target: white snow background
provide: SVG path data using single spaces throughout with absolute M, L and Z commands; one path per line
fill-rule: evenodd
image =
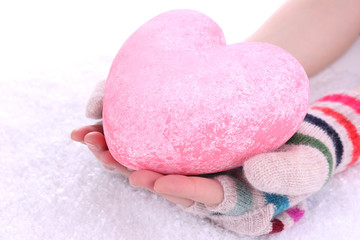
M 85 118 L 84 113 L 88 97 L 96 82 L 106 77 L 112 61 L 118 50 L 130 34 L 148 20 L 164 11 L 182 8 L 198 10 L 208 15 L 222 27 L 228 43 L 240 42 L 252 33 L 282 4 L 284 0 L 226 1 L 196 1 L 192 0 L 174 1 L 146 0 L 124 1 L 36 1 L 1 1 L 0 6 L 0 220 L 0 239 L 109 239 L 141 240 L 146 239 L 252 239 L 244 236 L 238 236 L 219 227 L 206 220 L 184 212 L 175 205 L 145 190 L 131 187 L 126 179 L 118 174 L 105 170 L 84 145 L 70 141 L 70 132 L 74 128 L 95 122 Z M 301 239 L 352 240 L 360 239 L 360 164 L 337 176 L 323 189 L 308 200 L 309 210 L 301 221 L 285 232 L 254 239 L 269 240 Z M 319 74 L 311 79 L 311 100 L 335 90 L 350 89 L 360 84 L 360 39 L 343 57 Z

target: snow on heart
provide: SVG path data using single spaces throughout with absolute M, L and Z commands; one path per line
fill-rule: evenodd
M 103 116 L 104 133 L 110 152 L 119 163 L 133 169 L 146 169 L 167 174 L 198 174 L 218 172 L 241 166 L 246 158 L 261 153 L 274 150 L 284 144 L 298 129 L 306 114 L 309 102 L 309 85 L 307 75 L 298 61 L 281 48 L 265 43 L 243 43 L 226 45 L 222 31 L 216 23 L 206 16 L 198 12 L 189 10 L 176 10 L 161 14 L 144 24 L 125 42 L 115 58 L 110 70 L 105 89 Z

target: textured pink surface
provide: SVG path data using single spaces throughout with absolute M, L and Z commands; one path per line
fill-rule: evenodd
M 113 63 L 107 80 L 104 99 L 103 122 L 106 140 L 111 153 L 118 162 L 132 169 L 148 169 L 163 173 L 184 174 L 197 174 L 217 172 L 240 166 L 247 157 L 260 153 L 273 150 L 285 143 L 297 130 L 307 111 L 309 94 L 309 83 L 303 68 L 291 55 L 278 47 L 263 43 L 243 43 L 226 45 L 222 31 L 216 23 L 206 16 L 198 12 L 187 10 L 176 10 L 159 15 L 143 25 L 126 41 L 118 53 Z

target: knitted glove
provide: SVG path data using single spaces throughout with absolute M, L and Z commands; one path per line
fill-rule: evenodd
M 279 232 L 291 226 L 303 216 L 305 211 L 305 199 L 323 187 L 334 174 L 338 173 L 357 162 L 360 156 L 360 93 L 351 91 L 325 96 L 312 104 L 306 117 L 300 128 L 287 143 L 274 152 L 257 155 L 247 160 L 242 167 L 214 176 L 222 184 L 224 191 L 224 201 L 217 206 L 210 207 L 200 203 L 196 203 L 184 210 L 208 217 L 218 224 L 225 228 L 240 234 L 257 235 Z
M 236 233 L 250 235 L 260 235 L 282 231 L 301 219 L 306 209 L 305 199 L 323 187 L 334 174 L 342 171 L 356 162 L 360 155 L 360 139 L 359 135 L 360 121 L 360 93 L 350 91 L 341 93 L 328 95 L 320 99 L 311 106 L 300 128 L 288 142 L 274 152 L 257 155 L 247 160 L 242 167 L 221 173 L 209 175 L 208 177 L 213 177 L 220 182 L 224 190 L 224 201 L 218 205 L 210 207 L 198 202 L 183 210 L 208 217 L 221 226 Z M 93 92 L 88 103 L 86 116 L 93 118 L 101 118 L 102 112 L 102 104 L 105 81 L 98 83 Z
M 105 80 L 98 82 L 92 92 L 89 98 L 86 109 L 86 117 L 96 119 L 100 119 L 102 118 L 103 100 L 104 93 L 106 80 Z

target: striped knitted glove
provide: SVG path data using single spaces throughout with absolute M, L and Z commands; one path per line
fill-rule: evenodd
M 306 117 L 300 128 L 287 143 L 274 152 L 257 155 L 247 160 L 243 167 L 219 174 L 215 178 L 222 184 L 224 191 L 224 201 L 217 206 L 210 207 L 200 203 L 195 203 L 185 210 L 208 217 L 218 224 L 225 228 L 240 234 L 257 235 L 279 232 L 291 226 L 301 218 L 305 211 L 305 199 L 323 187 L 334 174 L 338 173 L 357 162 L 360 156 L 360 93 L 351 91 L 325 96 L 312 104 Z

